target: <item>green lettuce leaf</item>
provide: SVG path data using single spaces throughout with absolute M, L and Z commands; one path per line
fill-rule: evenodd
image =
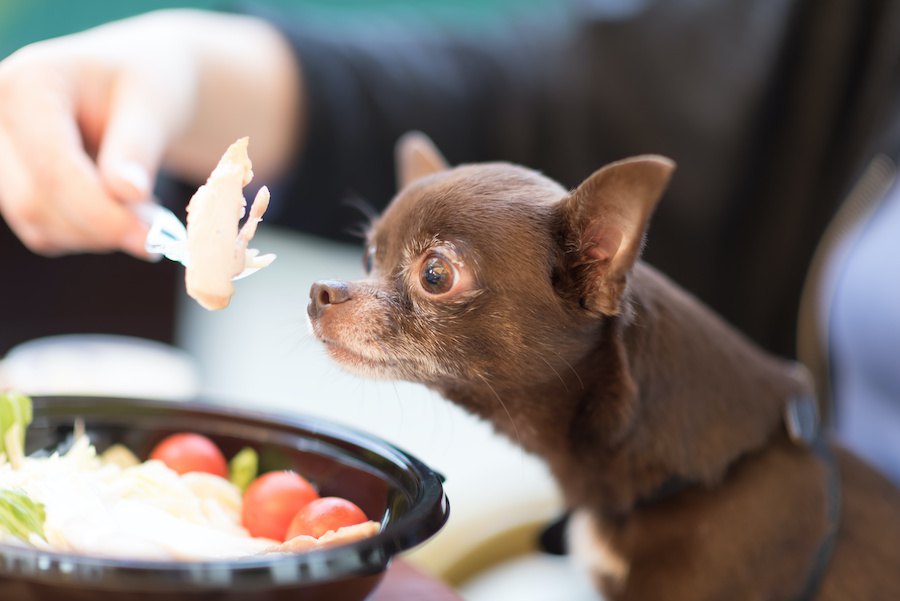
M 29 396 L 13 391 L 0 392 L 0 453 L 12 454 L 6 449 L 7 435 L 14 425 L 18 424 L 17 442 L 20 450 L 24 450 L 26 428 L 31 424 L 33 417 L 32 403 Z
M 250 484 L 256 478 L 258 471 L 258 455 L 256 451 L 249 447 L 245 447 L 234 456 L 229 463 L 229 481 L 233 484 L 243 493 Z
M 46 540 L 44 532 L 44 524 L 46 517 L 44 505 L 31 499 L 28 495 L 21 491 L 6 489 L 0 489 L 0 530 L 4 530 L 17 537 L 27 542 L 30 534 L 34 533 Z

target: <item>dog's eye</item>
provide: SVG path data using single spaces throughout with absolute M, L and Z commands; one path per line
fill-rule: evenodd
M 456 276 L 455 270 L 451 263 L 441 256 L 431 255 L 423 262 L 420 277 L 420 282 L 424 290 L 429 293 L 435 295 L 443 294 L 451 290 L 454 284 Z

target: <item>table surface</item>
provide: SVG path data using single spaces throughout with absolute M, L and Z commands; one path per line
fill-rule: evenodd
M 368 601 L 463 601 L 448 585 L 438 579 L 418 570 L 407 562 L 400 560 L 392 563 L 383 580 Z

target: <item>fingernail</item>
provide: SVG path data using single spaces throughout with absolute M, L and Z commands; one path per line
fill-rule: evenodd
M 115 171 L 118 177 L 130 186 L 143 198 L 149 195 L 150 191 L 150 177 L 146 168 L 133 161 L 124 161 L 117 164 Z
M 122 249 L 135 256 L 153 262 L 157 262 L 161 259 L 160 255 L 147 253 L 146 246 L 147 229 L 137 229 L 130 232 L 123 237 L 121 244 Z

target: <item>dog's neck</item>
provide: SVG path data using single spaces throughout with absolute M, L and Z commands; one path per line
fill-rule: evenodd
M 703 306 L 645 264 L 636 265 L 629 286 L 630 308 L 628 316 L 600 319 L 594 324 L 595 347 L 574 364 L 552 367 L 552 377 L 529 383 L 494 382 L 490 384 L 445 382 L 435 387 L 445 396 L 492 421 L 496 428 L 549 463 L 571 507 L 586 507 L 605 516 L 623 516 L 642 501 L 650 499 L 675 480 L 714 485 L 740 457 L 764 446 L 780 428 L 783 408 L 788 398 L 808 391 L 805 383 L 786 363 L 765 354 Z M 503 400 L 515 401 L 516 413 L 511 415 L 503 408 Z

